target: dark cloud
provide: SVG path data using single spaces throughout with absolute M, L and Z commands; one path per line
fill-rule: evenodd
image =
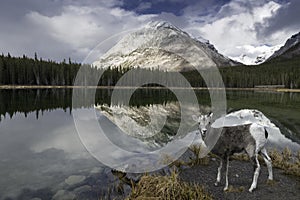
M 226 3 L 227 3 L 231 0 L 188 0 L 184 1 L 180 0 L 159 0 L 155 1 L 147 0 L 140 0 L 136 1 L 128 0 L 123 0 L 123 5 L 120 7 L 129 10 L 134 10 L 136 13 L 141 14 L 152 14 L 171 13 L 177 16 L 181 16 L 184 14 L 186 14 L 185 9 L 196 11 L 201 15 L 204 15 L 211 11 L 211 7 L 218 8 L 219 8 Z
M 71 5 L 81 7 L 86 6 L 91 7 L 95 6 L 112 7 L 120 6 L 123 4 L 122 0 L 108 0 L 104 1 L 94 0 L 84 0 L 86 1 L 78 0 L 42 0 L 44 1 L 36 0 L 10 0 L 1 3 L 0 12 L 0 17 L 1 23 L 5 23 L 5 21 L 8 23 L 12 21 L 16 21 L 23 17 L 28 13 L 32 11 L 35 11 L 43 15 L 51 17 L 59 14 L 63 11 L 63 7 Z
M 286 32 L 295 32 L 295 33 L 300 31 L 300 25 L 299 21 L 300 17 L 300 1 L 298 0 L 291 0 L 287 2 L 283 2 L 282 6 L 272 17 L 265 19 L 263 23 L 256 24 L 256 30 L 259 38 L 263 38 L 271 35 L 277 32 L 283 31 Z
M 180 16 L 180 17 L 175 15 L 172 13 L 163 12 L 157 16 L 152 18 L 152 20 L 160 20 L 167 21 L 176 26 L 182 29 L 186 27 L 188 24 L 187 25 L 186 20 L 184 16 Z
M 180 15 L 182 13 L 182 9 L 188 5 L 189 5 L 189 2 L 195 2 L 196 0 L 181 1 L 177 0 L 160 0 L 156 1 L 142 0 L 135 1 L 129 0 L 123 0 L 123 5 L 120 7 L 126 10 L 133 10 L 138 14 L 159 14 L 163 12 L 167 12 L 172 13 L 176 15 Z M 139 8 L 144 7 L 143 10 Z M 148 5 L 145 7 L 143 6 Z

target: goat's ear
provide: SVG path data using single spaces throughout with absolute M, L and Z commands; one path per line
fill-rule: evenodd
M 213 117 L 213 113 L 212 112 L 208 114 L 208 117 L 211 118 Z
M 192 115 L 193 120 L 197 122 L 199 122 L 199 117 L 195 116 L 197 115 Z

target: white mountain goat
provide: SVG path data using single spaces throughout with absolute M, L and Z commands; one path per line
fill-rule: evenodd
M 196 120 L 199 124 L 199 130 L 201 134 L 202 138 L 205 144 L 205 138 L 207 135 L 216 133 L 216 131 L 220 131 L 219 128 L 223 128 L 222 129 L 220 136 L 217 142 L 211 151 L 214 154 L 219 157 L 220 163 L 218 169 L 217 180 L 215 184 L 216 186 L 220 183 L 221 177 L 221 172 L 223 161 L 226 165 L 226 183 L 224 189 L 225 192 L 228 188 L 228 175 L 229 157 L 235 153 L 239 153 L 245 150 L 254 166 L 254 171 L 253 180 L 251 186 L 248 191 L 252 192 L 257 186 L 257 180 L 259 175 L 260 169 L 260 164 L 258 160 L 258 154 L 261 154 L 267 166 L 269 175 L 268 178 L 269 180 L 273 180 L 272 166 L 271 160 L 266 151 L 265 146 L 268 137 L 268 133 L 265 128 L 265 127 L 256 123 L 250 123 L 238 125 L 215 128 L 211 127 L 212 114 L 209 115 L 202 115 L 199 117 L 193 116 L 194 120 Z

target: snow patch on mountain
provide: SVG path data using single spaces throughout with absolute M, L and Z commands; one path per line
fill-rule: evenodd
M 246 45 L 242 46 L 236 47 L 249 53 L 245 54 L 243 54 L 237 57 L 230 57 L 230 58 L 247 65 L 257 65 L 262 63 L 266 61 L 273 53 L 279 49 L 281 45 L 270 46 L 268 45 L 255 46 L 251 45 Z

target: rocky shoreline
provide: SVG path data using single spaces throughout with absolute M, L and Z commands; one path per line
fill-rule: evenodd
M 274 177 L 274 182 L 270 183 L 267 182 L 268 173 L 266 166 L 262 165 L 260 175 L 258 181 L 258 186 L 251 194 L 248 190 L 251 184 L 252 180 L 253 171 L 253 167 L 250 162 L 234 160 L 230 161 L 229 174 L 229 183 L 232 187 L 230 192 L 224 192 L 223 189 L 225 182 L 224 176 L 222 176 L 221 185 L 216 187 L 214 184 L 216 177 L 218 164 L 216 162 L 212 162 L 207 166 L 197 166 L 185 169 L 181 172 L 179 176 L 183 181 L 190 182 L 202 185 L 213 195 L 214 199 L 218 200 L 222 200 L 226 199 L 230 200 L 239 199 L 248 200 L 261 199 L 266 200 L 287 199 L 291 200 L 295 199 L 300 199 L 300 178 L 284 174 L 284 171 L 276 168 L 273 169 Z

